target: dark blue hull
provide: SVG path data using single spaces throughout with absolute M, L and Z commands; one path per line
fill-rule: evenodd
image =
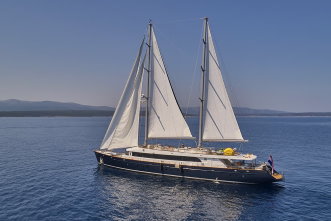
M 190 166 L 182 165 L 179 167 L 173 164 L 148 162 L 139 160 L 127 159 L 123 158 L 120 156 L 113 156 L 104 154 L 99 152 L 95 152 L 96 156 L 98 162 L 106 166 L 114 168 L 143 173 L 176 177 L 192 179 L 196 179 L 214 181 L 224 182 L 241 183 L 256 184 L 263 183 L 270 183 L 279 181 L 281 180 L 274 178 L 267 170 L 243 169 L 217 168 L 213 167 L 204 167 Z

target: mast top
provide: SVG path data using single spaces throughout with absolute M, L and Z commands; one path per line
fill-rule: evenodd
M 208 22 L 208 17 L 202 17 L 204 18 L 200 18 Z

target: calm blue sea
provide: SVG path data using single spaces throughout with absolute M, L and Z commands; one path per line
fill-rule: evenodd
M 279 185 L 262 186 L 231 184 L 217 184 L 208 182 L 194 181 L 131 173 L 98 167 L 93 150 L 99 146 L 109 122 L 110 118 L 104 117 L 86 117 L 82 118 L 68 117 L 42 117 L 38 118 L 0 118 L 0 220 L 299 220 L 331 220 L 331 118 L 325 117 L 242 117 L 238 118 L 244 137 L 251 141 L 240 148 L 246 152 L 257 154 L 260 161 L 266 161 L 271 153 L 274 159 L 276 169 L 285 173 L 286 181 Z M 197 118 L 188 118 L 193 132 L 197 134 Z M 172 143 L 178 146 L 179 140 Z

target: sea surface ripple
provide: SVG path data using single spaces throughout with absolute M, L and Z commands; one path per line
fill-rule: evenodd
M 286 179 L 284 183 L 264 186 L 258 185 L 218 184 L 210 182 L 194 181 L 125 172 L 98 166 L 93 151 L 98 148 L 111 118 L 103 117 L 42 117 L 26 118 L 0 118 L 0 220 L 331 220 L 331 118 L 325 117 L 238 117 L 243 136 L 251 142 L 238 147 L 241 151 L 257 154 L 260 161 L 266 161 L 271 153 L 274 159 L 276 168 L 285 174 Z M 193 135 L 197 135 L 197 119 L 192 117 L 188 119 Z M 182 141 L 172 141 L 172 145 L 179 145 Z M 222 144 L 206 144 L 220 147 Z M 186 145 L 195 145 L 193 142 Z M 162 143 L 166 141 L 154 141 Z

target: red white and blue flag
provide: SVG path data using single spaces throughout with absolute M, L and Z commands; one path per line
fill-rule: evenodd
M 270 154 L 268 161 L 268 162 L 272 168 L 272 175 L 274 172 L 274 162 L 272 157 Z

